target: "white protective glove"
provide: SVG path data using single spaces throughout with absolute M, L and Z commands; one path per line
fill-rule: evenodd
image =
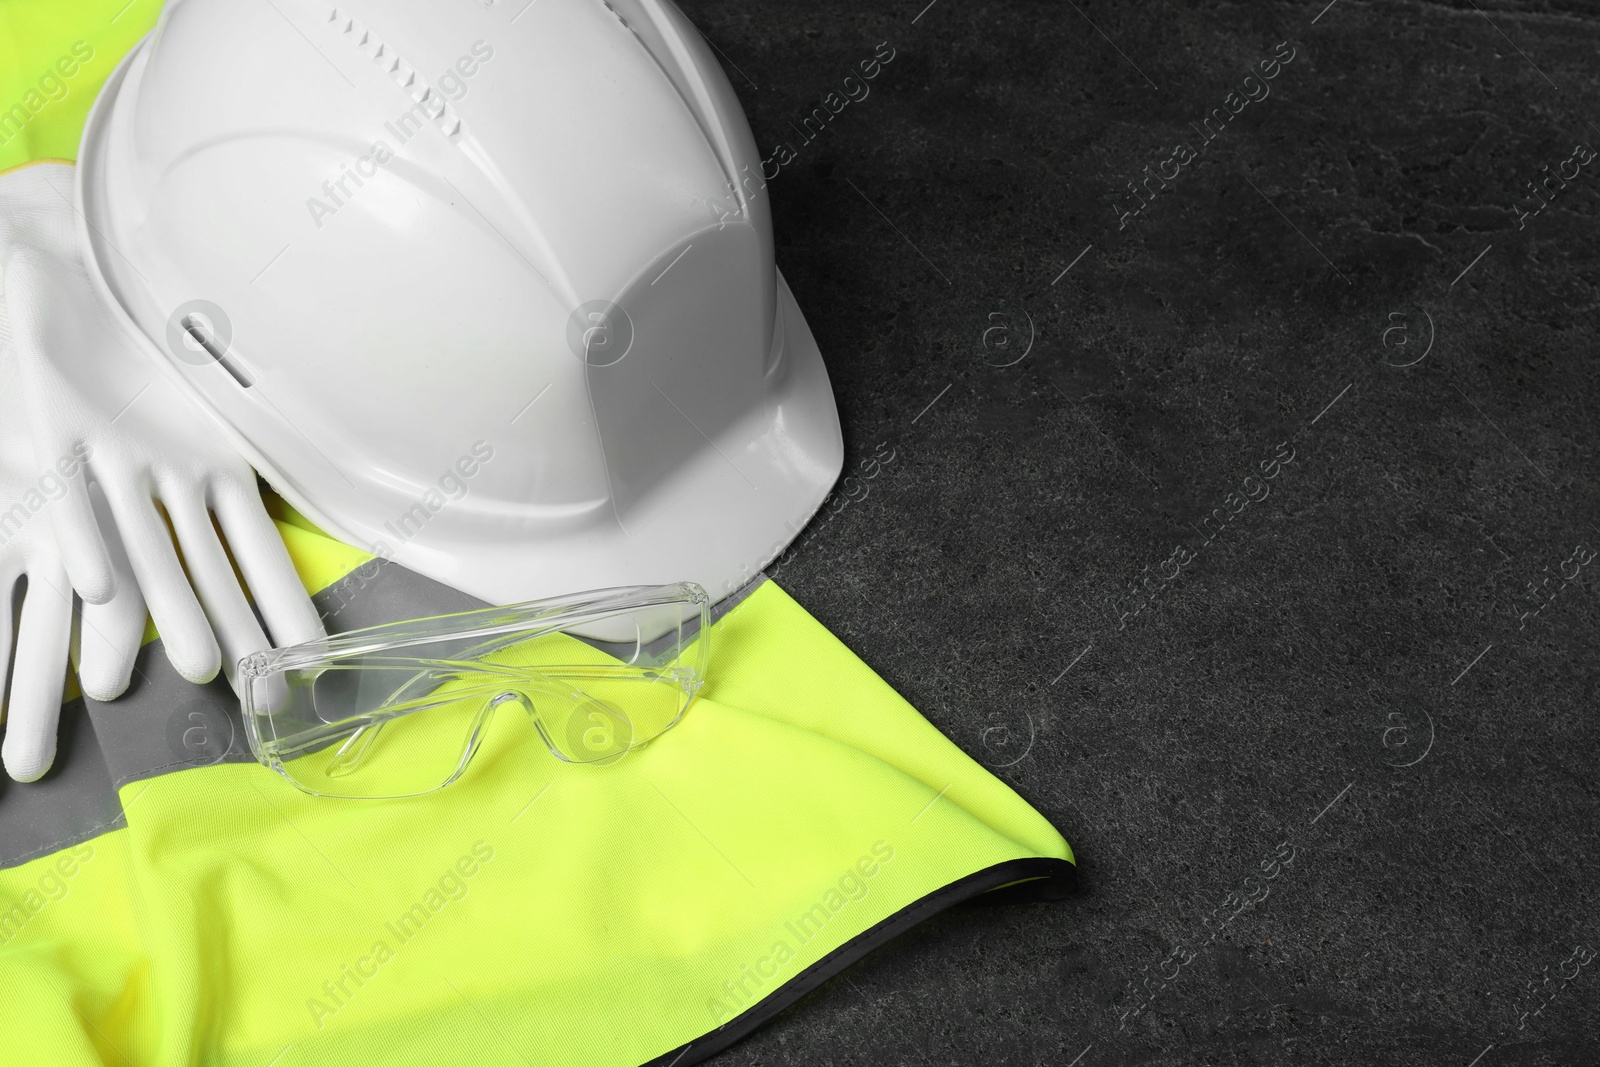
M 73 596 L 46 514 L 49 502 L 84 489 L 67 478 L 82 461 L 69 453 L 50 463 L 36 463 L 29 435 L 14 350 L 7 323 L 4 294 L 0 291 L 0 695 L 4 696 L 5 731 L 0 753 L 6 772 L 17 781 L 34 782 L 48 770 L 55 757 L 57 730 L 71 639 Z M 122 694 L 129 682 L 145 628 L 146 608 L 115 534 L 107 539 L 119 590 L 107 604 L 84 606 L 80 615 L 80 683 L 85 694 L 107 702 Z M 15 599 L 21 593 L 19 614 Z M 9 692 L 2 691 L 9 676 Z
M 222 667 L 232 683 L 237 661 L 253 652 L 321 637 L 325 630 L 264 507 L 253 469 L 226 443 L 217 427 L 127 334 L 89 279 L 75 239 L 72 166 L 40 163 L 0 178 L 0 255 L 35 454 L 45 457 L 87 451 L 87 464 L 67 495 L 49 506 L 64 569 L 84 601 L 101 603 L 118 589 L 114 556 L 95 521 L 85 482 L 90 478 L 102 489 L 135 577 L 174 667 L 192 682 L 208 682 Z M 254 594 L 271 639 L 252 610 L 232 561 Z

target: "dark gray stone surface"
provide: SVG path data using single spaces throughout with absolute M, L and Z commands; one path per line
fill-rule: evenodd
M 866 959 L 717 1060 L 734 1064 L 1596 1064 L 1600 934 L 1595 925 L 1597 632 L 1600 610 L 1595 438 L 1600 159 L 1584 166 L 1536 217 L 1527 185 L 1600 138 L 1600 14 L 1579 2 L 1118 4 L 940 1 L 787 4 L 694 0 L 685 9 L 724 55 L 764 150 L 788 139 L 796 154 L 771 183 L 781 264 L 821 343 L 842 411 L 849 468 L 893 453 L 776 568 L 777 579 L 956 741 L 1047 814 L 1080 852 L 1085 890 L 1066 904 L 952 911 Z M 896 58 L 807 145 L 793 127 L 885 40 Z M 1281 41 L 1295 56 L 1202 151 L 1194 129 Z M 1178 139 L 1198 152 L 1151 204 L 1118 228 L 1130 181 L 1171 156 Z

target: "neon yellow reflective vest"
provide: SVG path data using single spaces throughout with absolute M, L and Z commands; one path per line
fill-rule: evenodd
M 86 116 L 107 77 L 128 51 L 153 27 L 163 5 L 157 0 L 0 0 L 0 174 L 23 164 L 49 159 L 75 161 Z
M 414 801 L 334 801 L 306 796 L 249 758 L 233 696 L 222 682 L 196 688 L 175 676 L 151 634 L 130 693 L 110 706 L 74 697 L 65 708 L 57 767 L 39 784 L 0 783 L 0 1060 L 8 1064 L 234 1065 L 510 1063 L 684 1066 L 716 1052 L 888 939 L 946 907 L 975 897 L 1048 899 L 1072 883 L 1072 851 L 1045 818 L 952 744 L 775 584 L 762 580 L 717 607 L 708 685 L 677 729 L 613 767 L 562 764 L 514 717 L 498 717 L 477 759 L 457 784 Z M 0 171 L 44 157 L 71 159 L 91 96 L 118 58 L 155 22 L 156 2 L 0 3 L 0 101 L 22 101 L 0 125 Z M 286 545 L 333 631 L 475 606 L 461 594 L 331 540 L 274 500 Z

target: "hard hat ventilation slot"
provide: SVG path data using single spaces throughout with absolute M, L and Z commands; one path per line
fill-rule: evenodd
M 189 338 L 209 355 L 230 374 L 241 387 L 249 389 L 252 384 L 250 379 L 228 354 L 228 348 L 219 341 L 211 324 L 199 314 L 191 313 L 182 319 L 180 325 Z
M 333 7 L 326 20 L 364 54 L 369 56 L 421 110 L 417 118 L 430 120 L 451 143 L 459 142 L 464 132 L 464 123 L 447 101 L 443 93 L 439 92 L 424 78 L 417 74 L 415 66 L 405 61 L 395 48 L 375 35 L 344 9 Z

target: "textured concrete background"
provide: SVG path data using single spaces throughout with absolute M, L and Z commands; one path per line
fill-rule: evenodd
M 1527 185 L 1600 140 L 1600 15 L 1581 3 L 1116 3 L 691 0 L 684 7 L 722 53 L 764 150 L 786 139 L 796 151 L 770 185 L 782 266 L 822 344 L 841 409 L 853 482 L 775 570 L 779 580 L 952 738 L 1047 814 L 1080 852 L 1085 891 L 1067 904 L 954 911 L 876 953 L 717 1060 L 732 1064 L 1591 1064 L 1600 1062 L 1594 641 L 1600 610 L 1594 411 L 1600 161 L 1569 163 L 1543 211 Z M 1295 55 L 1204 150 L 1193 127 L 1283 42 Z M 883 42 L 896 57 L 807 145 L 794 126 Z M 1199 153 L 1140 214 L 1126 184 L 1170 157 L 1181 138 Z

